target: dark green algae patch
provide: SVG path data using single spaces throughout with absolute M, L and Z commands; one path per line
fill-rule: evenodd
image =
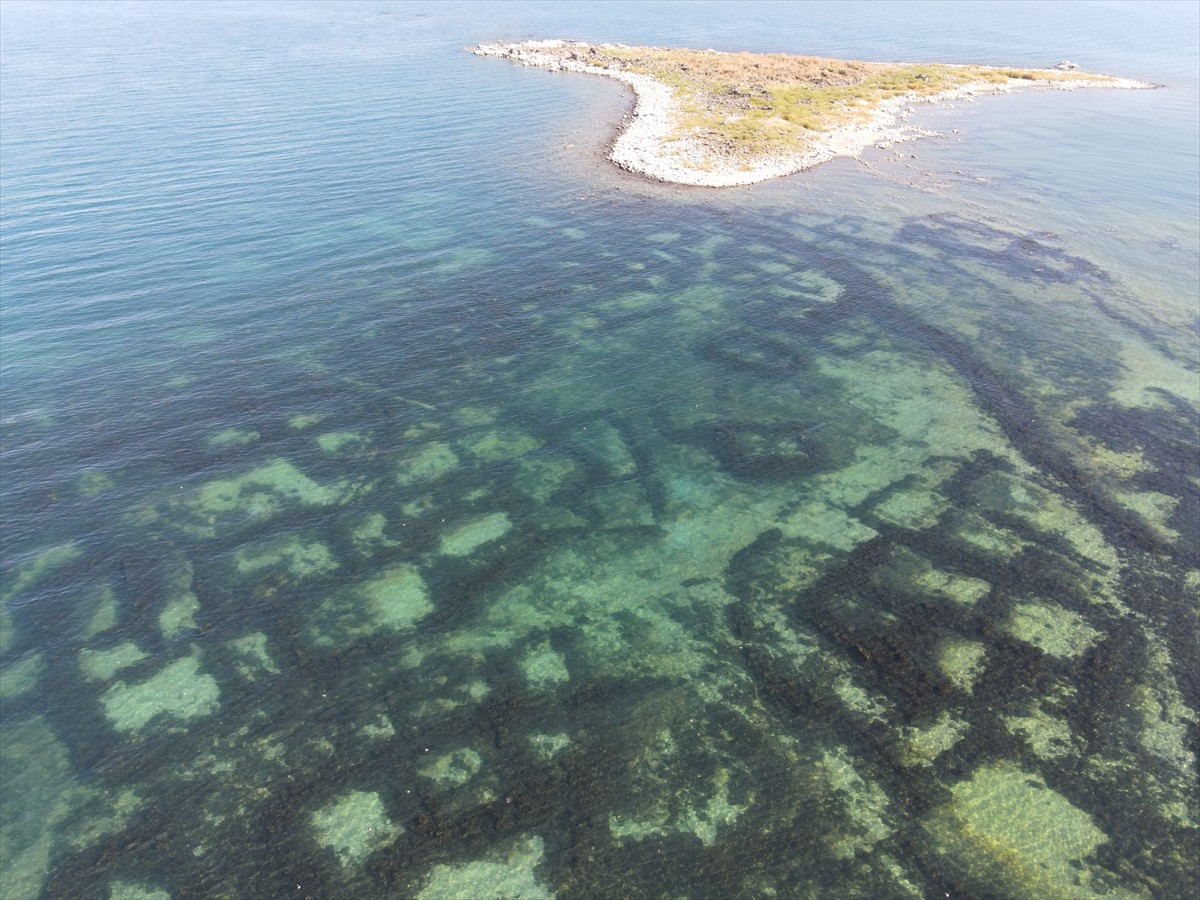
M 1195 366 L 1177 329 L 1153 318 L 1103 269 L 1062 249 L 1056 239 L 944 216 L 910 220 L 888 241 L 859 219 L 755 221 L 753 232 L 698 214 L 686 233 L 650 230 L 625 245 L 597 230 L 584 257 L 561 264 L 575 238 L 552 220 L 526 223 L 532 259 L 519 292 L 499 293 L 486 255 L 423 286 L 487 317 L 448 319 L 408 346 L 403 372 L 373 348 L 412 329 L 413 309 L 399 302 L 334 347 L 275 361 L 277 383 L 306 374 L 270 406 L 245 406 L 245 393 L 209 375 L 237 427 L 181 441 L 162 486 L 139 490 L 120 468 L 65 487 L 77 533 L 14 550 L 3 590 L 2 869 L 4 896 L 1025 896 L 1188 896 L 1198 889 L 1196 592 L 1200 589 Z M 41 440 L 70 424 L 29 423 L 9 432 L 12 443 Z

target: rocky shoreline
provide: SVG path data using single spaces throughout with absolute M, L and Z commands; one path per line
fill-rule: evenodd
M 620 168 L 660 182 L 690 186 L 725 187 L 748 185 L 807 170 L 838 157 L 858 157 L 864 150 L 937 134 L 902 124 L 918 104 L 942 104 L 986 95 L 1028 90 L 1103 88 L 1129 89 L 1154 87 L 1137 81 L 1099 76 L 1060 81 L 1054 69 L 1044 70 L 1044 77 L 1009 78 L 1003 82 L 975 80 L 935 94 L 906 94 L 882 100 L 862 119 L 813 132 L 810 142 L 797 152 L 746 155 L 728 142 L 703 141 L 681 129 L 679 104 L 671 88 L 651 75 L 615 68 L 602 68 L 587 60 L 604 46 L 566 40 L 545 40 L 514 43 L 482 43 L 470 50 L 477 55 L 503 58 L 522 65 L 611 77 L 630 86 L 637 99 L 607 157 Z M 1074 64 L 1062 63 L 1059 69 L 1074 68 Z

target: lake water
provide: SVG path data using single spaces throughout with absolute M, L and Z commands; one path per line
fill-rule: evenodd
M 1200 15 L 1194 3 L 469 4 L 0 3 L 2 587 L 0 591 L 0 897 L 31 897 L 1180 897 L 1199 889 L 1197 778 L 1200 358 Z M 1045 66 L 1068 57 L 1087 70 L 1154 81 L 1160 90 L 1021 94 L 917 112 L 911 121 L 944 134 L 749 188 L 719 191 L 653 185 L 605 164 L 602 154 L 630 100 L 619 84 L 473 57 L 463 49 L 483 40 L 555 37 L 856 57 Z

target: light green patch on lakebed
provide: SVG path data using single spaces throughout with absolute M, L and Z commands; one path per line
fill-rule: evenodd
M 582 426 L 576 437 L 581 451 L 602 466 L 608 476 L 614 478 L 627 478 L 637 473 L 637 465 L 618 429 L 605 420 L 596 420 Z
M 410 564 L 400 563 L 384 569 L 376 576 L 338 591 L 321 603 L 308 630 L 309 637 L 315 645 L 325 647 L 345 644 L 370 634 L 407 632 L 434 609 L 426 584 L 419 570 Z
M 328 454 L 336 454 L 347 451 L 352 451 L 361 449 L 367 445 L 369 440 L 366 436 L 358 432 L 347 431 L 325 433 L 317 437 L 316 442 L 322 452 Z
M 465 442 L 466 448 L 471 455 L 484 462 L 498 462 L 517 458 L 542 447 L 542 442 L 528 433 L 512 428 L 504 428 L 491 431 Z
M 470 748 L 461 748 L 436 758 L 429 764 L 418 770 L 419 774 L 434 781 L 441 786 L 454 786 L 464 784 L 481 771 L 483 760 L 479 753 Z
M 313 813 L 311 821 L 317 844 L 333 852 L 343 867 L 359 865 L 372 853 L 389 844 L 405 830 L 388 818 L 384 804 L 378 793 L 354 790 L 345 794 Z
M 79 652 L 79 665 L 88 680 L 110 680 L 121 670 L 135 665 L 150 657 L 149 654 L 129 640 L 111 648 L 98 650 L 86 648 Z
M 539 504 L 544 504 L 578 472 L 578 466 L 570 457 L 563 454 L 556 454 L 551 456 L 530 457 L 521 461 L 513 483 L 515 488 Z
M 346 488 L 344 484 L 322 485 L 306 475 L 287 459 L 277 458 L 242 475 L 210 481 L 184 501 L 183 507 L 209 525 L 195 530 L 202 536 L 216 536 L 215 525 L 219 522 L 253 524 L 271 519 L 290 508 L 332 505 L 345 498 Z
M 0 700 L 10 700 L 27 694 L 37 685 L 45 669 L 45 659 L 41 652 L 24 657 L 18 661 L 0 669 Z
M 498 853 L 482 859 L 458 865 L 443 864 L 435 866 L 417 896 L 419 900 L 462 900 L 467 897 L 476 900 L 551 900 L 557 895 L 539 879 L 535 870 L 544 858 L 544 842 L 540 837 L 534 836 L 519 841 L 505 853 Z
M 357 552 L 366 555 L 370 555 L 380 548 L 399 546 L 399 542 L 391 539 L 386 536 L 388 521 L 385 515 L 379 511 L 364 514 L 355 520 L 349 531 L 350 537 Z
M 987 653 L 986 646 L 980 642 L 956 635 L 952 635 L 940 641 L 936 646 L 934 655 L 936 663 L 941 672 L 958 688 L 968 694 L 972 693 L 976 681 L 984 669 Z
M 1097 892 L 1089 886 L 1096 873 L 1087 860 L 1107 838 L 1087 813 L 1050 788 L 1039 775 L 1027 773 L 1008 761 L 985 764 L 953 787 L 951 800 L 931 813 L 924 825 L 938 854 L 962 877 L 1005 896 L 1038 897 L 1090 897 Z
M 194 616 L 200 611 L 199 599 L 190 590 L 170 601 L 159 616 L 159 625 L 161 633 L 168 639 L 172 639 L 188 631 L 194 631 L 197 627 Z
M 322 413 L 310 413 L 306 414 L 299 414 L 291 416 L 288 420 L 288 427 L 294 430 L 302 430 L 310 427 L 318 423 L 324 419 L 326 415 Z
M 966 722 L 954 718 L 944 711 L 935 721 L 921 726 L 902 727 L 900 741 L 902 763 L 907 767 L 929 766 L 942 754 L 951 749 L 964 737 L 969 727 Z
M 110 887 L 109 900 L 172 900 L 171 894 L 163 889 L 125 881 L 114 881 Z
M 210 675 L 201 671 L 199 652 L 175 661 L 147 680 L 131 684 L 121 680 L 109 688 L 100 699 L 110 723 L 117 731 L 138 731 L 158 716 L 165 716 L 172 720 L 183 721 L 212 714 L 219 708 L 220 689 L 215 679 Z
M 447 442 L 435 442 L 426 445 L 403 458 L 398 462 L 396 470 L 396 481 L 401 485 L 409 485 L 437 480 L 459 465 L 459 459 Z
M 570 677 L 563 654 L 554 650 L 547 641 L 529 650 L 522 658 L 520 664 L 529 685 L 535 689 L 548 689 L 568 681 Z
M 570 737 L 564 732 L 552 734 L 537 733 L 529 738 L 530 745 L 536 754 L 544 760 L 548 760 L 571 744 Z
M 181 557 L 177 557 L 171 561 L 169 570 L 165 580 L 165 587 L 171 597 L 161 611 L 158 619 L 159 629 L 166 639 L 173 640 L 186 632 L 197 630 L 195 617 L 202 607 L 194 590 L 194 568 L 189 561 Z
M 1062 658 L 1080 657 L 1102 634 L 1089 625 L 1080 615 L 1049 601 L 1031 601 L 1016 604 L 1001 627 L 1013 637 L 1035 646 L 1051 656 Z
M 267 649 L 267 636 L 262 632 L 253 632 L 239 638 L 229 641 L 227 645 L 236 658 L 234 664 L 238 672 L 249 681 L 255 681 L 260 673 L 277 674 L 281 671 Z
M 449 556 L 468 556 L 477 548 L 500 538 L 510 530 L 512 525 L 507 513 L 497 512 L 480 518 L 471 520 L 442 535 L 440 546 L 440 553 Z
M 5 588 L 0 594 L 0 599 L 7 599 L 22 593 L 54 571 L 68 565 L 82 557 L 84 550 L 72 541 L 47 548 L 38 553 L 28 562 L 18 567 L 11 577 L 4 578 Z
M 105 472 L 94 470 L 87 470 L 80 475 L 76 482 L 76 487 L 81 497 L 92 498 L 108 491 L 116 486 L 116 481 L 111 475 Z
M 207 446 L 211 449 L 223 450 L 246 445 L 260 439 L 260 432 L 232 427 L 223 430 L 209 437 L 206 442 Z
M 338 568 L 339 564 L 326 545 L 318 541 L 306 541 L 293 533 L 282 537 L 259 542 L 235 551 L 234 560 L 238 572 L 244 575 L 253 574 L 265 569 L 284 569 L 297 578 L 302 578 L 329 573 Z

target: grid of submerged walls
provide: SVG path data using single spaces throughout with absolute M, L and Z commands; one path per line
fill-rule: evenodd
M 888 242 L 869 223 L 839 219 L 806 230 L 782 220 L 741 246 L 713 226 L 696 239 L 655 232 L 625 294 L 596 297 L 586 272 L 553 272 L 556 309 L 537 294 L 488 307 L 495 329 L 455 338 L 463 376 L 478 379 L 481 400 L 463 407 L 450 385 L 411 398 L 313 359 L 312 412 L 214 435 L 204 453 L 220 455 L 228 474 L 130 512 L 116 545 L 55 544 L 6 578 L 6 694 L 5 775 L 38 800 L 6 811 L 7 880 L 55 895 L 209 892 L 460 895 L 497 883 L 515 895 L 684 891 L 909 893 L 1172 894 L 1194 889 L 1196 699 L 1184 675 L 1195 670 L 1193 607 L 1179 601 L 1198 586 L 1194 487 L 1179 460 L 1190 440 L 1178 383 L 1127 385 L 1115 342 L 1096 321 L 1116 322 L 1128 342 L 1178 368 L 1170 331 L 1140 318 L 1101 270 L 1036 238 L 949 219 L 913 221 Z M 1075 339 L 1034 346 L 1007 314 L 1049 295 L 1083 327 Z M 83 584 L 74 607 L 14 603 L 36 591 Z M 531 336 L 556 356 L 521 359 Z M 38 636 L 75 634 L 38 655 Z M 110 486 L 94 480 L 77 489 L 102 500 Z M 43 712 L 40 696 L 76 698 Z

